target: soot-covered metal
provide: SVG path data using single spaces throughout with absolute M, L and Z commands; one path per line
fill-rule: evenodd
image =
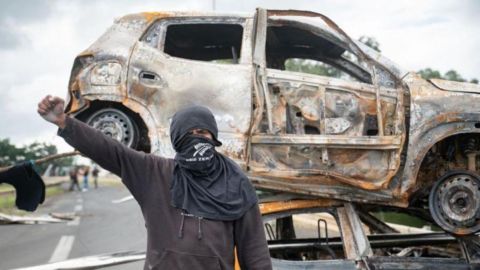
M 426 210 L 443 229 L 458 235 L 472 234 L 480 228 L 478 217 L 480 203 L 476 198 L 480 181 L 478 176 L 480 143 L 480 87 L 473 84 L 424 79 L 412 72 L 406 72 L 378 52 L 352 39 L 332 21 L 323 15 L 307 11 L 258 9 L 255 13 L 247 15 L 173 12 L 133 14 L 120 18 L 93 44 L 74 60 L 69 87 L 67 112 L 110 134 L 133 148 L 169 157 L 174 155 L 169 136 L 169 121 L 174 112 L 185 105 L 200 104 L 210 107 L 217 120 L 223 145 L 219 150 L 237 161 L 243 168 L 257 188 L 350 202 Z M 333 77 L 288 70 L 286 62 L 300 58 L 305 63 L 322 63 L 339 71 L 340 76 Z

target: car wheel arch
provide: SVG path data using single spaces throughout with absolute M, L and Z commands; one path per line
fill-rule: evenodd
M 140 150 L 146 152 L 151 152 L 152 146 L 158 139 L 157 133 L 155 132 L 157 129 L 156 122 L 153 116 L 146 106 L 136 101 L 131 99 L 99 95 L 94 96 L 91 95 L 84 97 L 88 101 L 88 105 L 83 109 L 73 114 L 74 117 L 84 122 L 88 120 L 88 118 L 100 110 L 107 108 L 115 108 L 131 117 L 133 122 L 137 125 L 140 131 L 140 135 L 143 141 L 140 146 Z
M 409 191 L 415 188 L 419 172 L 428 152 L 437 144 L 451 137 L 466 134 L 471 134 L 480 135 L 480 128 L 476 127 L 480 121 L 480 113 L 475 118 L 475 120 L 463 121 L 462 122 L 458 121 L 440 124 L 430 129 L 424 129 L 423 133 L 414 137 L 410 135 L 407 157 L 402 178 L 401 185 L 400 194 L 409 194 Z

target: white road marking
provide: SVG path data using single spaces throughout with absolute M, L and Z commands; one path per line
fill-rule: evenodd
M 83 199 L 82 198 L 78 198 L 80 199 L 77 199 L 77 203 L 83 203 Z
M 116 203 L 115 204 L 124 202 L 134 199 L 132 195 L 128 195 L 130 196 L 127 196 L 123 198 L 115 200 L 112 200 L 112 203 Z
M 66 224 L 69 226 L 78 226 L 80 222 L 80 217 L 76 216 L 78 217 L 76 217 L 71 221 L 70 221 Z
M 82 211 L 83 210 L 83 206 L 81 205 L 76 205 L 74 211 L 77 212 Z
M 50 258 L 49 263 L 54 262 L 62 261 L 67 259 L 72 248 L 74 242 L 75 236 L 70 235 L 66 235 L 61 237 L 53 253 Z

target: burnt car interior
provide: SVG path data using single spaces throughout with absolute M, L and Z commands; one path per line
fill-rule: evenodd
M 243 32 L 243 26 L 236 24 L 200 24 L 175 24 L 167 26 L 164 48 L 164 52 L 172 56 L 186 59 L 206 61 L 231 59 L 231 63 L 237 63 L 240 56 L 241 47 Z
M 372 257 L 370 264 L 384 263 L 392 260 L 385 258 L 392 258 L 401 262 L 413 262 L 417 260 L 425 266 L 443 259 L 447 262 L 455 262 L 461 264 L 475 261 L 478 257 L 478 241 L 473 238 L 458 239 L 442 231 L 430 220 L 424 220 L 415 215 L 411 215 L 400 209 L 394 208 L 390 209 L 382 208 L 372 205 L 367 205 L 356 208 L 362 229 L 353 227 L 350 229 L 342 228 L 341 215 L 338 207 L 325 207 L 287 211 L 264 216 L 265 226 L 271 257 L 277 259 L 289 261 L 324 261 L 325 265 L 334 260 L 350 260 L 355 258 L 348 254 L 350 234 L 365 234 L 369 253 L 368 257 Z M 397 225 L 384 222 L 381 215 L 394 215 L 401 223 L 402 219 L 417 222 L 413 227 L 413 231 L 404 231 L 408 226 Z M 419 225 L 424 224 L 423 228 Z
M 300 59 L 309 61 L 333 68 L 335 74 L 325 74 L 325 76 L 334 76 L 353 81 L 372 84 L 370 73 L 363 69 L 354 55 L 339 45 L 327 39 L 324 34 L 318 33 L 307 24 L 293 21 L 270 20 L 267 28 L 266 59 L 268 68 L 283 70 L 287 70 L 289 62 Z M 296 108 L 292 106 L 295 101 L 285 100 L 288 112 L 286 118 L 285 134 L 334 134 L 349 133 L 347 129 L 352 129 L 348 122 L 356 122 L 360 121 L 359 117 L 358 107 L 353 96 L 339 93 L 333 97 L 327 93 L 325 98 L 333 99 L 340 109 L 328 107 L 323 117 L 331 119 L 345 118 L 349 121 L 336 120 L 330 125 L 325 125 L 326 130 L 322 132 L 314 113 L 302 112 L 302 108 Z M 364 119 L 363 129 L 359 135 L 373 136 L 378 135 L 377 118 L 375 114 L 367 114 Z M 298 89 L 298 92 L 307 92 L 314 91 L 318 93 L 318 89 Z M 280 92 L 280 87 L 272 86 L 272 93 Z M 297 123 L 300 117 L 304 125 Z M 286 100 L 290 95 L 282 95 Z M 304 72 L 302 69 L 297 71 Z

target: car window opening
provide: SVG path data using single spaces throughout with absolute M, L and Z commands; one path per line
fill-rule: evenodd
M 164 52 L 172 56 L 187 59 L 205 61 L 213 61 L 217 63 L 229 63 L 233 64 L 237 63 L 240 56 L 241 45 L 243 32 L 243 26 L 235 24 L 179 24 L 177 25 L 169 25 L 166 32 Z
M 314 32 L 308 29 L 302 29 L 309 27 L 299 23 L 283 22 L 272 22 L 267 29 L 266 56 L 267 64 L 268 68 L 306 73 L 323 76 L 339 78 L 344 80 L 368 83 L 371 83 L 371 78 L 369 73 L 365 69 L 362 62 L 352 53 Z

